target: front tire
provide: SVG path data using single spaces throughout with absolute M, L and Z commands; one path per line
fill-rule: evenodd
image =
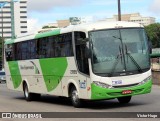
M 80 108 L 81 106 L 81 100 L 79 98 L 78 92 L 75 87 L 72 87 L 71 90 L 70 95 L 72 103 L 73 106 L 77 108 Z
M 131 100 L 131 96 L 127 96 L 125 97 L 119 97 L 118 99 L 119 103 L 124 104 L 126 104 L 130 102 Z

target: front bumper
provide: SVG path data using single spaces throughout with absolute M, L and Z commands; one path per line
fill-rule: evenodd
M 92 83 L 91 86 L 91 100 L 95 100 L 108 99 L 119 98 L 117 97 L 131 96 L 143 94 L 149 93 L 151 92 L 152 84 L 152 80 L 149 80 L 149 81 L 142 85 L 137 85 L 132 87 L 118 88 L 114 88 L 110 89 L 104 88 L 97 86 L 96 85 Z M 133 92 L 130 94 L 122 94 L 122 90 L 123 91 L 126 90 L 130 90 Z

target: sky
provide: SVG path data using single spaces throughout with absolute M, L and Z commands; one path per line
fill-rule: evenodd
M 110 18 L 118 13 L 118 7 L 117 0 L 28 0 L 28 31 L 33 31 L 40 28 L 48 23 L 54 23 L 57 21 L 55 20 L 69 19 L 69 17 L 89 17 L 93 19 L 94 21 L 101 20 L 106 18 Z M 122 14 L 133 13 L 139 13 L 143 16 L 147 17 L 149 16 L 154 17 L 156 18 L 156 22 L 160 22 L 160 9 L 159 4 L 160 6 L 160 0 L 121 0 L 121 12 Z

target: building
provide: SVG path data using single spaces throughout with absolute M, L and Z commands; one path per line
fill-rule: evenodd
M 93 17 L 91 16 L 87 16 L 89 17 L 71 17 L 69 18 L 70 22 L 71 25 L 75 25 L 80 24 L 90 23 L 93 22 Z
M 90 23 L 94 21 L 94 20 L 93 16 L 89 16 L 87 17 L 81 17 L 81 23 Z
M 145 26 L 155 23 L 155 18 L 153 17 L 143 17 L 138 13 L 136 14 L 131 16 L 130 19 L 131 22 L 136 22 L 141 24 Z
M 66 27 L 70 25 L 74 25 L 88 23 L 93 22 L 93 17 L 91 16 L 87 17 L 70 17 L 69 19 L 63 20 L 57 20 L 58 27 L 61 28 Z
M 0 0 L 0 3 L 5 2 L 7 2 L 3 8 L 1 9 L 0 10 L 0 37 L 2 34 L 2 25 L 3 27 L 3 37 L 6 38 L 11 38 L 13 33 L 14 32 L 15 32 L 15 36 L 19 35 L 23 33 L 26 33 L 27 31 L 27 0 L 20 0 L 16 2 L 10 2 L 14 0 Z M 11 6 L 14 5 L 13 10 L 14 8 L 14 19 L 12 20 L 14 20 L 14 24 L 11 24 L 13 21 L 11 21 L 11 19 L 13 16 L 11 16 L 12 12 L 11 11 Z M 14 31 L 11 30 L 14 28 Z
M 70 21 L 68 20 L 57 20 L 58 27 L 61 28 L 65 27 L 70 25 Z
M 122 22 L 123 21 L 134 22 L 139 23 L 145 26 L 155 23 L 155 18 L 153 17 L 144 17 L 139 14 L 141 13 L 134 13 L 130 14 L 122 14 L 121 17 Z M 118 21 L 118 15 L 113 15 L 113 18 L 108 18 L 104 20 L 111 21 Z

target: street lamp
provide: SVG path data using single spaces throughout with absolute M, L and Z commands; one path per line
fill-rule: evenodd
M 118 21 L 121 21 L 121 5 L 120 0 L 118 0 Z
M 2 21 L 1 28 L 1 36 L 2 46 L 1 44 L 2 50 L 2 70 L 4 67 L 4 56 L 3 58 L 4 54 L 4 47 L 3 43 L 4 43 L 3 30 L 3 7 L 9 2 L 0 2 L 1 14 L 1 23 Z

